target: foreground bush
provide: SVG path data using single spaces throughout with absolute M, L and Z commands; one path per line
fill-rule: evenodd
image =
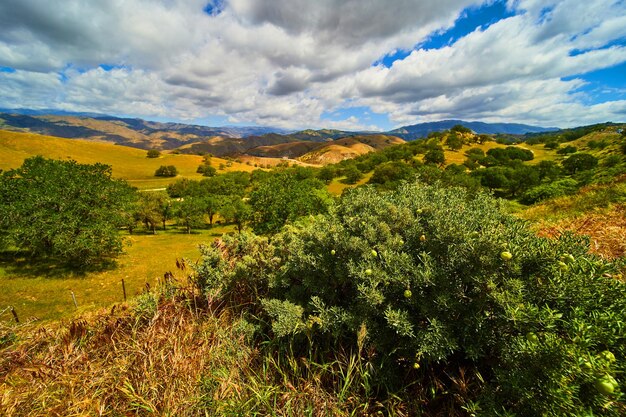
M 263 329 L 266 321 L 272 325 L 264 330 L 280 345 L 311 352 L 321 359 L 342 348 L 358 353 L 380 397 L 390 390 L 402 393 L 416 412 L 437 408 L 445 396 L 454 397 L 455 412 L 472 411 L 484 415 L 622 415 L 625 411 L 622 389 L 625 349 L 626 287 L 616 278 L 617 267 L 587 253 L 587 242 L 569 235 L 555 241 L 536 237 L 523 223 L 499 210 L 497 201 L 483 194 L 473 198 L 460 189 L 411 184 L 393 193 L 381 194 L 367 187 L 350 193 L 327 215 L 309 218 L 295 226 L 288 227 L 270 241 L 264 238 L 246 234 L 230 237 L 203 249 L 204 256 L 194 275 L 197 286 L 236 305 Z M 463 389 L 454 375 L 471 375 L 472 383 Z

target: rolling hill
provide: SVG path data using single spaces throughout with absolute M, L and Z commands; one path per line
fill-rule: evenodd
M 38 155 L 54 159 L 73 159 L 80 163 L 102 163 L 112 166 L 114 177 L 127 180 L 130 184 L 140 188 L 157 188 L 164 187 L 179 178 L 203 178 L 196 171 L 203 160 L 202 156 L 170 153 L 162 153 L 162 157 L 150 159 L 146 157 L 146 151 L 130 147 L 115 145 L 110 143 L 52 137 L 32 133 L 14 132 L 0 130 L 0 169 L 5 170 L 19 167 L 25 158 Z M 238 170 L 243 171 L 250 171 L 255 168 L 248 165 L 226 160 L 219 158 L 211 158 L 211 164 L 221 172 Z M 162 165 L 175 165 L 180 173 L 176 178 L 158 178 L 154 176 L 155 170 Z
M 250 149 L 246 151 L 246 155 L 274 158 L 297 158 L 307 153 L 324 146 L 323 143 L 304 141 L 299 141 L 297 142 L 292 142 L 266 146 L 261 146 Z
M 283 129 L 263 127 L 212 127 L 175 123 L 163 123 L 134 119 L 105 116 L 92 117 L 75 115 L 59 114 L 53 115 L 5 113 L 0 113 L 0 128 L 13 131 L 36 133 L 44 135 L 73 139 L 78 138 L 99 141 L 104 141 L 144 149 L 173 149 L 189 143 L 201 142 L 209 138 L 217 136 L 237 139 L 245 136 L 266 134 L 272 132 L 287 133 Z
M 323 145 L 318 148 L 299 157 L 300 161 L 318 165 L 325 165 L 335 163 L 361 155 L 376 151 L 391 146 L 405 143 L 405 141 L 395 136 L 381 135 L 357 135 L 336 140 Z

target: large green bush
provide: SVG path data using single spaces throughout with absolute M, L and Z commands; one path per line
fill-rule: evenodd
M 446 376 L 469 369 L 481 383 L 463 395 L 466 409 L 480 409 L 482 415 L 556 416 L 575 415 L 623 415 L 625 410 L 621 388 L 626 350 L 626 286 L 614 277 L 618 267 L 587 253 L 587 241 L 567 235 L 555 241 L 537 237 L 523 223 L 500 210 L 498 201 L 486 195 L 471 196 L 463 189 L 409 184 L 392 193 L 380 193 L 368 187 L 349 192 L 328 214 L 308 218 L 273 237 L 270 245 L 267 239 L 246 234 L 227 238 L 204 250 L 204 258 L 194 275 L 198 286 L 231 301 L 254 317 L 272 324 L 267 333 L 283 343 L 306 343 L 321 354 L 339 348 L 361 352 L 362 357 L 371 363 L 371 378 L 386 387 L 399 383 L 428 388 L 444 396 L 451 391 L 441 385 Z

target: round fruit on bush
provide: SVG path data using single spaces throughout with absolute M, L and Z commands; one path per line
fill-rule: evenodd
M 614 354 L 611 352 L 607 350 L 604 351 L 600 353 L 600 355 L 602 358 L 609 362 L 615 362 L 616 359 Z
M 336 252 L 334 249 L 330 251 L 330 253 L 333 257 L 336 253 Z
M 365 270 L 365 274 L 368 275 L 372 275 L 373 272 L 371 268 L 370 270 L 369 268 Z
M 407 298 L 407 299 L 412 297 L 412 293 L 410 289 L 408 289 L 404 291 L 404 297 Z
M 561 261 L 559 261 L 558 264 L 560 269 L 565 272 L 566 271 L 569 269 L 567 264 L 565 262 Z
M 598 392 L 602 393 L 600 394 L 608 395 L 613 393 L 615 389 L 615 386 L 605 377 L 606 378 L 601 378 L 596 380 L 594 384 L 594 386 Z
M 581 364 L 581 368 L 587 370 L 591 370 L 593 367 L 591 363 L 587 361 L 586 361 Z
M 426 236 L 423 234 L 422 234 L 419 239 L 420 239 L 421 242 L 425 242 L 426 240 Z
M 527 341 L 534 343 L 538 342 L 539 340 L 538 336 L 533 332 L 530 332 L 526 334 L 526 337 Z
M 371 254 L 373 257 L 377 257 L 378 255 L 377 251 L 376 250 L 372 250 L 371 253 Z
M 513 256 L 511 253 L 512 252 L 504 251 L 500 254 L 501 259 L 502 259 L 505 261 L 509 261 L 511 260 Z

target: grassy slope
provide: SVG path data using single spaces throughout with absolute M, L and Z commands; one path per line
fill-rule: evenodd
M 98 162 L 111 165 L 115 177 L 124 179 L 141 189 L 165 187 L 170 183 L 181 177 L 200 179 L 201 175 L 196 173 L 196 169 L 202 162 L 202 156 L 167 153 L 162 153 L 162 157 L 151 159 L 146 157 L 146 151 L 138 149 L 105 143 L 83 140 L 57 138 L 35 134 L 4 131 L 0 131 L 0 169 L 6 170 L 20 166 L 24 159 L 32 156 L 39 155 L 55 159 L 73 159 L 80 163 L 94 163 Z M 155 170 L 162 165 L 175 165 L 179 172 L 178 178 L 160 178 L 154 177 Z M 252 171 L 255 167 L 231 161 L 231 165 L 218 172 L 239 170 L 244 171 Z M 219 158 L 212 158 L 212 165 L 217 168 L 222 164 L 227 165 L 229 161 Z
M 338 196 L 342 194 L 345 189 L 349 188 L 353 188 L 367 183 L 373 174 L 373 170 L 371 172 L 364 174 L 363 178 L 355 184 L 349 184 L 342 182 L 346 177 L 342 177 L 334 178 L 331 182 L 327 187 L 329 192 L 334 195 Z
M 70 291 L 74 291 L 80 310 L 95 307 L 103 307 L 123 300 L 121 280 L 125 280 L 127 296 L 132 297 L 140 293 L 148 282 L 152 287 L 166 271 L 175 269 L 175 259 L 185 257 L 195 261 L 200 256 L 197 247 L 200 243 L 208 242 L 228 231 L 234 230 L 232 226 L 215 228 L 188 235 L 173 229 L 166 232 L 158 231 L 156 235 L 140 235 L 128 236 L 126 252 L 116 260 L 119 267 L 101 272 L 89 272 L 84 275 L 55 268 L 49 265 L 33 264 L 24 259 L 5 258 L 0 260 L 0 310 L 10 305 L 14 305 L 22 320 L 32 317 L 43 319 L 55 319 L 70 315 L 75 311 Z M 4 321 L 12 319 L 8 313 L 0 318 Z
M 598 184 L 584 187 L 576 195 L 560 197 L 537 204 L 519 212 L 519 216 L 530 221 L 539 234 L 547 236 L 556 236 L 567 231 L 590 236 L 590 250 L 603 256 L 613 258 L 626 255 L 626 174 L 616 177 L 610 176 L 601 180 L 604 184 Z M 574 146 L 581 152 L 590 153 L 601 161 L 595 179 L 608 169 L 601 166 L 607 156 L 620 155 L 624 165 L 626 158 L 618 148 L 622 137 L 612 128 L 593 132 L 578 139 L 561 145 L 561 147 Z M 589 141 L 606 142 L 607 146 L 601 149 L 589 147 Z M 561 160 L 569 156 L 555 155 L 555 159 Z

